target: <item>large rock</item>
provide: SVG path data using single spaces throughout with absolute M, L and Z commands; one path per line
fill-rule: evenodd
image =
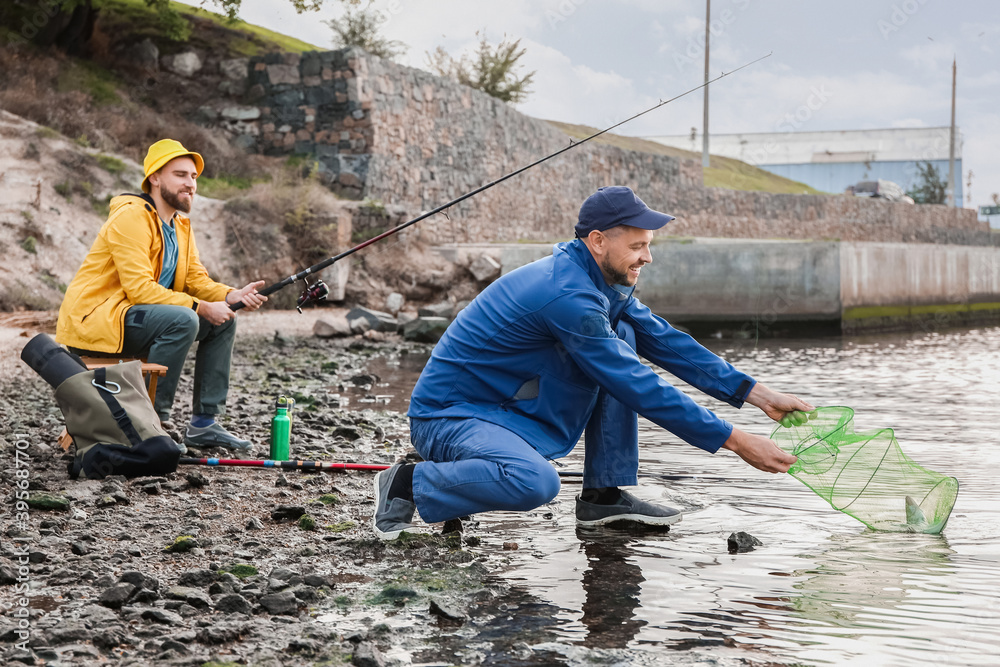
M 501 273 L 501 266 L 494 258 L 487 254 L 482 254 L 470 264 L 469 269 L 475 279 L 480 282 L 494 281 Z
M 260 603 L 271 615 L 293 615 L 297 613 L 299 602 L 293 593 L 289 591 L 283 591 L 281 592 L 268 594 L 260 598 Z
M 441 337 L 449 325 L 450 319 L 443 317 L 419 317 L 415 320 L 410 321 L 403 325 L 403 335 L 404 339 L 417 342 L 430 343 L 436 343 Z
M 389 332 L 395 332 L 398 326 L 398 322 L 391 314 L 384 312 L 361 307 L 355 307 L 346 315 L 348 322 L 352 322 L 358 319 L 364 319 L 370 324 L 369 329 L 378 331 Z
M 176 55 L 166 56 L 161 59 L 161 63 L 164 69 L 187 78 L 191 77 L 199 71 L 203 65 L 199 56 L 194 51 L 187 51 Z
M 313 327 L 313 335 L 319 338 L 328 338 L 350 336 L 352 333 L 351 327 L 347 318 L 342 314 L 336 313 L 334 314 L 317 319 Z

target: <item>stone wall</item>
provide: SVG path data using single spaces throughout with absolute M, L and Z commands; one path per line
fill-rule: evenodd
M 234 63 L 226 63 L 231 95 L 241 101 L 219 109 L 218 121 L 239 137 L 240 144 L 271 155 L 304 154 L 314 157 L 322 178 L 335 192 L 352 199 L 369 199 L 394 211 L 393 218 L 408 219 L 458 197 L 569 144 L 571 139 L 548 123 L 521 114 L 506 103 L 421 70 L 401 66 L 354 49 L 339 51 L 268 55 L 246 61 L 247 78 L 240 80 Z M 650 205 L 678 216 L 661 234 L 764 239 L 769 238 L 988 245 L 993 242 L 986 225 L 978 222 L 974 211 L 934 206 L 915 206 L 843 196 L 770 194 L 701 187 L 701 166 L 695 161 L 629 151 L 598 143 L 587 143 L 463 202 L 413 228 L 413 236 L 430 243 L 466 243 L 569 239 L 581 202 L 600 185 L 629 184 Z M 366 229 L 365 221 L 356 221 L 355 233 Z
M 799 239 L 874 242 L 893 242 L 973 245 L 990 245 L 1000 240 L 990 233 L 987 224 L 979 222 L 975 210 L 953 208 L 942 205 L 915 205 L 841 195 L 800 195 L 751 192 L 699 187 L 677 187 L 670 190 L 666 197 L 649 197 L 646 202 L 678 217 L 661 232 L 668 235 L 760 239 Z

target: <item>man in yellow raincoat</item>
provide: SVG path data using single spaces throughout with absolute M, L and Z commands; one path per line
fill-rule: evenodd
M 247 450 L 252 444 L 226 431 L 214 418 L 223 411 L 228 393 L 230 367 L 236 320 L 230 305 L 242 302 L 247 310 L 256 310 L 268 299 L 256 292 L 265 282 L 257 281 L 238 289 L 213 281 L 201 263 L 188 216 L 205 162 L 200 154 L 188 151 L 177 141 L 165 139 L 151 145 L 144 161 L 143 195 L 124 194 L 111 200 L 110 215 L 68 288 L 59 313 L 56 340 L 79 354 L 142 356 L 169 369 L 159 384 L 154 407 L 162 422 L 168 420 L 185 357 L 195 341 L 199 342 L 196 358 L 192 418 L 183 438 L 185 445 Z

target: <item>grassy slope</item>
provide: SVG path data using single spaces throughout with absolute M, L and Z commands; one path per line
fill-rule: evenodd
M 201 20 L 212 24 L 219 30 L 211 31 L 212 38 L 224 37 L 226 50 L 234 57 L 259 55 L 275 50 L 290 52 L 316 51 L 325 49 L 288 36 L 239 20 L 231 20 L 224 16 L 201 8 L 177 2 L 171 2 L 171 8 L 185 20 L 177 25 L 167 22 L 154 10 L 148 7 L 144 0 L 100 0 L 103 9 L 101 19 L 103 29 L 114 30 L 118 25 L 124 31 L 138 37 L 149 37 L 160 45 L 165 35 L 171 35 L 176 43 L 219 50 L 220 44 L 199 44 L 206 31 L 202 30 L 191 31 L 187 23 L 191 20 Z
M 709 168 L 704 170 L 704 186 L 709 187 L 717 187 L 736 190 L 758 191 L 795 194 L 823 194 L 808 185 L 787 179 L 735 159 L 711 155 Z M 636 137 L 631 137 L 609 133 L 595 139 L 593 141 L 612 145 L 625 149 L 680 158 L 689 158 L 701 162 L 701 154 L 672 147 Z M 595 133 L 597 129 L 586 126 L 553 121 L 548 122 L 572 138 L 581 139 Z

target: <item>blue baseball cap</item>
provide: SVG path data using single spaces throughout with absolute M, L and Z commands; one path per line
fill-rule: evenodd
M 675 218 L 667 214 L 652 210 L 627 186 L 607 186 L 599 189 L 584 202 L 580 210 L 578 223 L 575 227 L 576 237 L 586 238 L 591 231 L 604 231 L 620 225 L 625 225 L 650 230 L 659 229 Z

